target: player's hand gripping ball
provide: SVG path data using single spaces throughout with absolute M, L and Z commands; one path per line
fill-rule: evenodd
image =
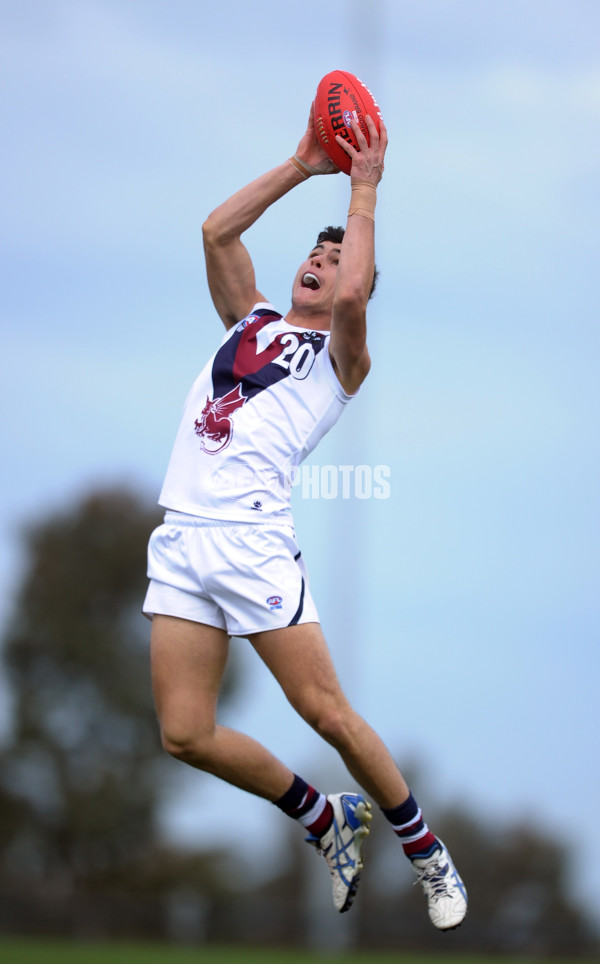
M 352 160 L 336 140 L 336 134 L 340 135 L 350 144 L 358 150 L 359 148 L 351 128 L 351 120 L 355 119 L 368 142 L 370 140 L 365 118 L 369 114 L 379 132 L 381 113 L 378 105 L 368 88 L 354 75 L 346 71 L 334 70 L 325 75 L 319 83 L 314 103 L 314 124 L 317 137 L 328 156 L 344 173 L 350 174 Z

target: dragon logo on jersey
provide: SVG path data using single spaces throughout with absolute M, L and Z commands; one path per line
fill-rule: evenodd
M 212 369 L 213 399 L 208 398 L 199 419 L 195 420 L 195 432 L 201 438 L 203 451 L 212 455 L 219 453 L 230 443 L 233 431 L 233 413 L 261 392 L 290 375 L 299 381 L 306 378 L 311 369 L 316 356 L 325 346 L 325 334 L 306 330 L 300 334 L 291 330 L 269 335 L 268 325 L 282 319 L 281 314 L 269 309 L 259 309 L 237 325 L 232 336 L 221 346 L 214 359 Z
M 211 400 L 208 397 L 200 418 L 195 420 L 195 432 L 200 437 L 203 450 L 209 454 L 215 454 L 223 450 L 230 442 L 233 429 L 232 414 L 248 400 L 241 392 L 239 383 L 236 388 L 222 397 Z

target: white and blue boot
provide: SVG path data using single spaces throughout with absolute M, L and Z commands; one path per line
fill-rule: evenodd
M 353 793 L 332 794 L 327 797 L 333 808 L 333 824 L 320 839 L 311 835 L 306 838 L 326 860 L 332 879 L 334 907 L 340 912 L 346 912 L 352 905 L 358 886 L 363 865 L 361 851 L 365 836 L 369 834 L 369 825 L 372 818 L 371 806 L 362 795 Z
M 420 883 L 427 899 L 429 917 L 434 926 L 440 930 L 453 930 L 461 924 L 467 912 L 468 901 L 466 889 L 444 844 L 438 839 L 439 846 L 428 858 L 416 858 L 411 861 L 418 878 L 415 884 Z

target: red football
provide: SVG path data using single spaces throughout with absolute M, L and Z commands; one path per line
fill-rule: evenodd
M 378 130 L 381 116 L 379 107 L 368 88 L 353 74 L 340 70 L 334 70 L 324 76 L 318 86 L 314 103 L 314 122 L 316 134 L 329 157 L 345 174 L 350 174 L 352 160 L 334 138 L 338 133 L 353 146 L 358 149 L 358 145 L 350 126 L 351 119 L 355 119 L 369 142 L 369 135 L 365 120 L 366 114 L 370 115 Z

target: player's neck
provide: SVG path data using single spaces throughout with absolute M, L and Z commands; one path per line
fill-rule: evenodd
M 328 312 L 316 311 L 312 311 L 307 307 L 296 307 L 292 306 L 285 316 L 285 321 L 294 326 L 319 331 L 329 331 L 331 326 L 331 314 Z

